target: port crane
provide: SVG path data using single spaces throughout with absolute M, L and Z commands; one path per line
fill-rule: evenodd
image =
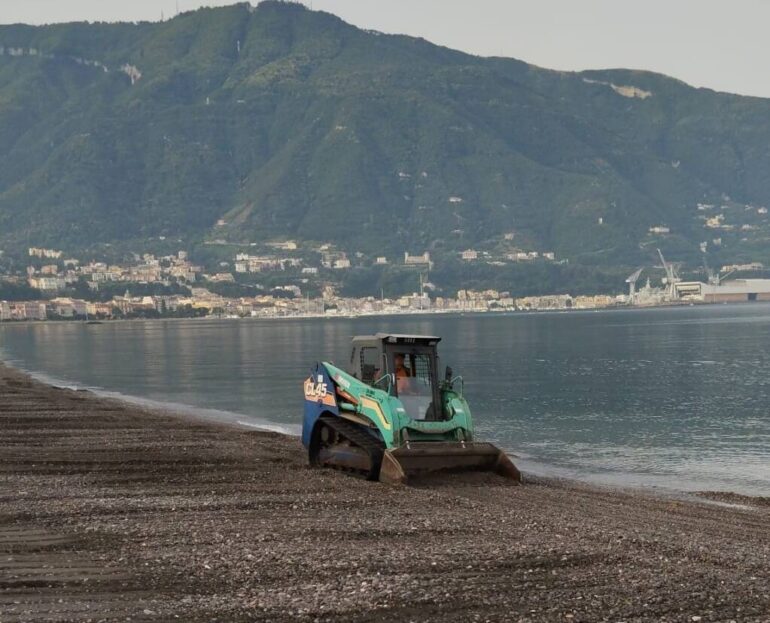
M 724 274 L 720 272 L 714 272 L 709 266 L 706 260 L 705 254 L 704 253 L 703 261 L 703 265 L 706 272 L 709 284 L 717 286 L 721 285 L 721 282 L 736 272 L 736 269 L 732 269 Z
M 629 276 L 625 281 L 629 286 L 629 302 L 633 304 L 636 294 L 636 284 L 638 280 L 644 269 L 642 266 Z
M 657 251 L 661 261 L 662 266 L 666 273 L 666 277 L 665 281 L 667 288 L 667 295 L 670 301 L 677 298 L 676 284 L 680 281 L 677 266 L 666 261 L 660 249 L 658 247 Z

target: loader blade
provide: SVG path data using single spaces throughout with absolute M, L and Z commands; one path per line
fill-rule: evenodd
M 380 481 L 394 484 L 407 482 L 411 476 L 438 471 L 491 471 L 516 482 L 521 483 L 521 474 L 505 453 L 490 443 L 426 442 L 415 442 L 397 448 L 386 450 L 383 456 L 380 472 Z

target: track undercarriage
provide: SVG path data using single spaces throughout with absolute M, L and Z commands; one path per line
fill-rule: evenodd
M 311 465 L 330 467 L 359 474 L 370 480 L 378 480 L 385 447 L 384 443 L 378 440 L 355 425 L 341 418 L 324 416 L 320 418 L 319 426 L 310 448 Z

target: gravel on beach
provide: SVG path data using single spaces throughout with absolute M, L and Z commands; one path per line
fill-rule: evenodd
M 0 364 L 0 621 L 416 621 L 770 621 L 770 503 L 727 494 L 700 500 L 594 487 L 572 482 L 530 479 L 518 488 L 490 474 L 445 475 L 407 487 L 390 487 L 333 471 L 308 469 L 299 439 L 141 409 L 81 392 L 49 387 Z

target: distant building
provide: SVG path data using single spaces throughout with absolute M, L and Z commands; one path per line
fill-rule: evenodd
M 709 303 L 770 301 L 770 279 L 739 279 L 723 282 L 718 285 L 708 284 L 697 282 L 680 282 L 675 285 L 678 297 L 691 298 Z
M 519 252 L 510 253 L 506 255 L 506 258 L 511 261 L 518 262 L 524 261 L 528 261 L 532 259 L 527 252 L 517 251 Z
M 271 256 L 253 256 L 246 254 L 237 254 L 235 258 L 235 271 L 238 273 L 256 273 L 277 270 L 286 270 L 287 267 L 297 267 L 301 265 L 301 260 L 296 258 L 278 258 Z
M 162 271 L 159 265 L 151 264 L 147 264 L 129 268 L 129 279 L 132 281 L 149 283 L 153 283 L 161 280 L 162 276 Z
M 230 273 L 222 272 L 224 273 L 217 273 L 213 275 L 208 275 L 207 277 L 209 281 L 214 282 L 235 282 L 234 276 Z
M 28 249 L 28 253 L 30 257 L 34 257 L 52 259 L 60 259 L 62 256 L 62 252 L 56 250 L 40 248 L 35 248 L 33 247 Z
M 550 309 L 567 309 L 572 307 L 572 297 L 569 295 L 549 295 L 545 296 L 524 297 L 516 299 L 515 304 L 517 308 L 522 309 L 545 310 Z
M 430 258 L 430 253 L 426 251 L 421 255 L 411 255 L 407 252 L 404 253 L 404 264 L 410 266 L 424 266 L 432 269 L 433 264 Z
M 347 255 L 343 252 L 334 250 L 329 248 L 321 252 L 321 263 L 323 267 L 328 269 L 337 268 L 337 263 L 341 260 L 347 260 Z
M 48 292 L 54 292 L 62 290 L 66 287 L 66 281 L 60 277 L 49 277 L 31 277 L 29 280 L 29 285 L 34 288 Z
M 287 241 L 278 241 L 268 242 L 267 245 L 268 246 L 276 249 L 290 251 L 297 250 L 298 246 L 296 242 L 291 240 Z
M 474 261 L 478 259 L 478 252 L 472 249 L 468 249 L 460 252 L 461 259 L 465 261 Z
M 111 281 L 118 281 L 120 277 L 119 273 L 115 272 L 109 272 L 107 270 L 90 273 L 90 281 L 97 283 L 101 283 Z
M 87 305 L 87 311 L 89 316 L 100 317 L 111 317 L 113 313 L 112 307 L 111 303 L 94 302 L 94 303 L 89 302 Z
M 11 314 L 11 319 L 18 320 L 45 320 L 47 317 L 47 311 L 46 304 L 41 302 L 20 302 L 16 303 L 9 303 Z
M 727 272 L 755 271 L 764 270 L 764 265 L 759 262 L 751 262 L 753 263 L 744 264 L 726 265 L 721 268 L 720 272 L 726 273 Z
M 670 232 L 670 228 L 666 226 L 658 225 L 660 226 L 654 226 L 649 228 L 649 233 L 654 234 L 669 234 Z
M 334 261 L 333 266 L 334 269 L 347 269 L 351 267 L 351 263 L 349 259 L 345 258 L 339 258 Z
M 378 256 L 375 261 L 376 266 L 377 265 L 386 265 L 388 262 L 386 257 L 384 256 Z
M 289 293 L 294 297 L 297 298 L 301 297 L 302 293 L 299 287 L 295 285 L 287 285 L 281 286 L 276 287 L 276 290 L 283 291 Z
M 705 223 L 705 227 L 713 229 L 719 229 L 724 227 L 723 223 L 724 221 L 724 214 L 720 214 L 715 216 L 708 218 Z
M 587 296 L 577 296 L 572 301 L 571 307 L 575 309 L 589 309 L 609 307 L 610 306 L 616 304 L 616 300 L 612 296 L 604 295 L 591 295 Z
M 50 301 L 49 308 L 52 314 L 61 318 L 84 317 L 87 315 L 87 305 L 86 301 L 68 298 L 55 298 Z

